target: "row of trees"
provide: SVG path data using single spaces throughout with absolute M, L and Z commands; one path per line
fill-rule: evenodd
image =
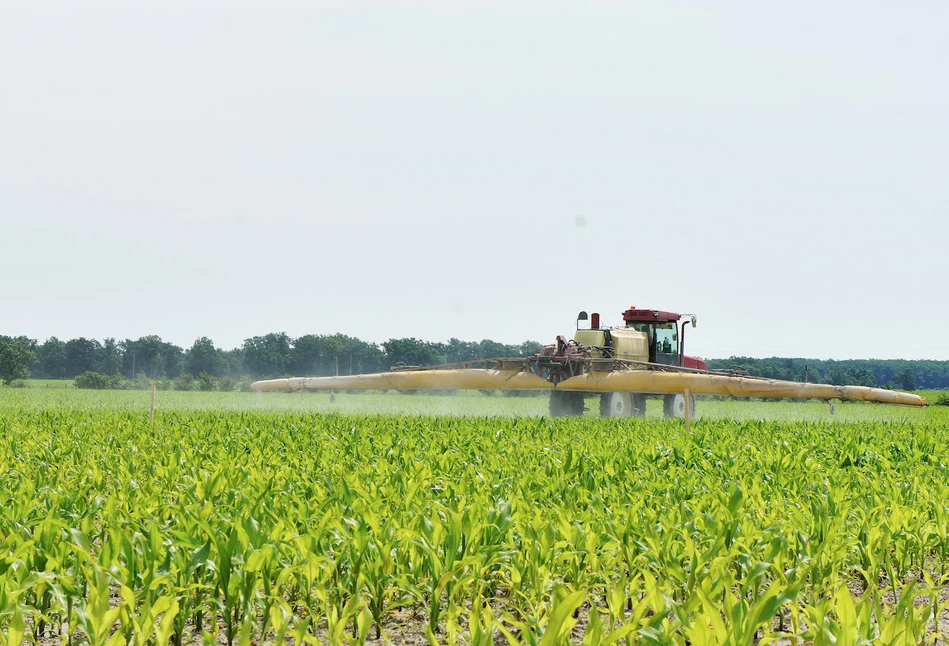
M 319 376 L 384 371 L 396 365 L 431 365 L 471 361 L 502 356 L 529 356 L 541 347 L 539 343 L 529 341 L 518 345 L 508 345 L 489 340 L 466 342 L 454 338 L 445 343 L 426 342 L 415 338 L 391 339 L 379 345 L 344 335 L 306 335 L 293 339 L 283 332 L 247 338 L 241 347 L 229 350 L 220 349 L 208 337 L 201 337 L 189 348 L 185 349 L 154 336 L 118 341 L 110 337 L 103 341 L 81 338 L 63 341 L 54 336 L 42 343 L 25 337 L 0 337 L 0 374 L 12 380 L 25 378 L 70 379 L 87 372 L 122 376 L 129 379 L 142 375 L 152 379 L 176 379 L 184 375 L 257 379 L 293 375 Z
M 803 382 L 882 387 L 905 390 L 949 388 L 949 361 L 909 360 L 821 360 L 797 358 L 768 358 L 732 357 L 728 359 L 707 361 L 710 368 L 722 369 L 740 366 L 757 376 Z
M 426 366 L 508 356 L 530 356 L 542 346 L 532 340 L 514 346 L 487 340 L 468 342 L 452 338 L 447 342 L 428 342 L 413 338 L 390 339 L 380 345 L 344 335 L 306 335 L 294 339 L 281 332 L 247 338 L 239 348 L 228 350 L 218 348 L 210 338 L 202 337 L 185 349 L 154 336 L 118 341 L 110 337 L 103 341 L 81 338 L 63 341 L 53 337 L 41 343 L 25 337 L 0 337 L 0 375 L 7 381 L 26 378 L 69 379 L 89 371 L 132 379 L 141 376 L 152 379 L 176 379 L 185 375 L 257 379 L 293 375 L 319 376 L 383 371 L 399 364 Z M 751 375 L 816 383 L 890 387 L 904 390 L 949 388 L 949 361 L 899 360 L 851 360 L 839 361 L 796 358 L 770 358 L 733 357 L 708 362 L 711 368 L 744 367 Z

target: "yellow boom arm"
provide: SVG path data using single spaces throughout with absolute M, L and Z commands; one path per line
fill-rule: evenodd
M 516 370 L 466 369 L 445 369 L 441 370 L 420 370 L 332 377 L 272 379 L 251 384 L 252 391 L 323 390 L 389 390 L 478 389 L 512 389 L 547 390 L 553 387 L 551 383 L 531 373 Z
M 928 406 L 926 399 L 915 394 L 858 386 L 838 386 L 704 373 L 631 370 L 608 372 L 589 372 L 566 379 L 556 386 L 529 371 L 471 368 L 453 369 L 412 370 L 350 376 L 276 379 L 256 382 L 250 388 L 255 391 L 334 390 L 420 390 L 453 389 L 556 390 L 588 392 L 635 392 L 652 394 L 681 393 L 686 389 L 695 394 L 718 395 L 741 397 L 762 397 L 851 400 L 914 406 Z
M 781 398 L 850 400 L 916 406 L 928 406 L 926 399 L 916 394 L 859 386 L 838 386 L 700 373 L 639 371 L 600 373 L 593 372 L 570 378 L 560 383 L 557 389 L 598 392 L 629 391 L 647 393 L 681 393 L 686 389 L 695 394 L 723 395 L 739 397 L 774 397 Z

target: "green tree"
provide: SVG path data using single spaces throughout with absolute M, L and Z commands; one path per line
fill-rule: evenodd
M 384 368 L 384 355 L 379 346 L 342 334 L 332 335 L 305 335 L 294 340 L 289 370 L 294 374 L 318 376 L 333 375 L 338 371 L 343 375 L 376 372 Z
M 106 375 L 95 372 L 89 371 L 76 376 L 74 384 L 76 388 L 83 389 L 116 389 L 120 387 L 122 377 L 115 375 Z
M 117 375 L 121 372 L 123 359 L 121 349 L 114 338 L 109 337 L 105 339 L 102 345 L 99 363 L 102 373 L 108 375 Z
M 221 350 L 217 349 L 212 340 L 207 337 L 201 337 L 195 341 L 191 348 L 186 353 L 185 360 L 186 372 L 196 377 L 204 373 L 214 377 L 220 377 L 223 373 L 224 363 Z
M 849 382 L 852 385 L 856 385 L 874 387 L 876 383 L 874 372 L 868 367 L 865 366 L 853 368 L 850 372 L 851 378 Z
M 290 339 L 286 333 L 272 333 L 262 336 L 256 336 L 245 340 L 242 347 L 246 370 L 252 375 L 259 378 L 270 378 L 282 376 L 287 373 L 292 353 Z
M 347 374 L 357 374 L 382 371 L 385 367 L 385 352 L 376 344 L 363 341 L 357 338 L 339 334 L 334 335 L 340 342 L 340 372 Z
M 456 338 L 451 338 L 447 344 L 439 344 L 439 349 L 448 363 L 458 363 L 478 360 L 482 358 L 480 347 L 478 343 L 462 341 Z
M 917 382 L 915 372 L 909 368 L 905 368 L 905 369 L 896 373 L 893 378 L 895 387 L 901 390 L 911 391 L 915 391 L 917 387 Z
M 835 364 L 830 370 L 827 376 L 828 383 L 835 385 L 845 385 L 848 381 L 848 374 L 840 367 Z
M 55 337 L 50 338 L 37 348 L 37 355 L 39 363 L 38 370 L 38 376 L 50 379 L 66 379 L 66 343 Z
M 144 374 L 148 377 L 154 379 L 165 377 L 173 379 L 181 374 L 184 354 L 183 349 L 170 343 L 164 342 L 158 335 L 148 335 L 135 341 L 128 339 L 119 344 L 123 351 L 123 372 L 130 378 L 134 378 L 139 374 Z
M 322 335 L 305 335 L 294 340 L 293 345 L 290 364 L 290 373 L 299 376 L 321 376 L 335 373 L 327 372 L 327 345 Z
M 97 340 L 80 337 L 68 341 L 65 345 L 65 369 L 67 378 L 73 378 L 85 372 L 101 372 L 100 364 L 102 352 L 102 346 Z
M 0 370 L 3 374 L 3 383 L 9 385 L 16 380 L 27 379 L 30 375 L 29 366 L 37 360 L 37 355 L 30 347 L 29 339 L 17 338 L 11 340 L 0 342 Z
M 512 352 L 510 348 L 498 342 L 488 339 L 483 339 L 479 344 L 481 354 L 481 358 L 485 359 L 492 358 L 498 358 L 512 356 Z
M 418 366 L 429 366 L 443 363 L 443 358 L 438 352 L 434 345 L 415 338 L 403 338 L 399 339 L 390 339 L 382 344 L 386 353 L 386 363 L 389 368 L 400 364 Z
M 198 386 L 199 390 L 204 391 L 209 391 L 214 390 L 216 384 L 215 379 L 213 376 L 203 371 L 198 377 Z
M 243 349 L 241 348 L 236 348 L 229 350 L 225 350 L 221 352 L 222 370 L 223 373 L 236 379 L 244 376 L 246 372 Z

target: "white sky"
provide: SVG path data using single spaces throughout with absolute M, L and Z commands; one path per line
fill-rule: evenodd
M 699 327 L 688 334 L 689 354 L 861 358 L 949 358 L 947 262 L 949 185 L 948 3 L 944 1 L 675 2 L 267 2 L 194 0 L 74 3 L 0 0 L 0 333 L 44 338 L 160 336 L 185 347 L 204 334 L 227 349 L 264 332 L 348 334 L 380 342 L 392 337 L 545 342 L 572 330 L 577 310 L 600 311 L 611 324 L 629 304 L 699 314 Z

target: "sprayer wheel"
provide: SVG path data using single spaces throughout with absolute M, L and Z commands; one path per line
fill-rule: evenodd
M 634 411 L 634 407 L 632 394 L 628 392 L 613 392 L 601 394 L 600 411 L 602 416 L 609 417 L 628 417 L 632 415 Z
M 576 416 L 581 416 L 584 411 L 584 401 L 583 394 L 578 392 L 560 391 L 555 390 L 550 393 L 549 407 L 551 417 Z
M 683 418 L 685 415 L 685 397 L 681 394 L 670 395 L 664 395 L 664 416 L 670 418 L 674 417 Z M 689 399 L 689 405 L 690 417 L 695 416 L 695 400 L 694 396 L 690 394 Z
M 646 395 L 639 393 L 633 393 L 632 398 L 633 411 L 631 416 L 640 417 L 645 417 L 646 413 Z

